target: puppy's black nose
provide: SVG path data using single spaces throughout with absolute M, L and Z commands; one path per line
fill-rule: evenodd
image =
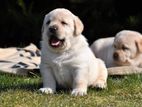
M 55 33 L 58 29 L 59 28 L 55 25 L 54 25 L 50 27 L 49 26 L 49 30 L 51 33 Z
M 113 55 L 113 59 L 116 60 L 120 59 L 119 58 L 118 52 L 117 54 L 116 51 Z

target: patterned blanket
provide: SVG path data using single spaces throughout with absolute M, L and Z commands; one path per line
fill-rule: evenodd
M 30 45 L 23 48 L 14 47 L 6 48 L 0 48 L 0 72 L 3 72 L 16 74 L 23 75 L 27 75 L 27 72 L 35 69 L 39 69 L 40 59 L 41 54 L 39 49 L 33 44 L 31 43 Z

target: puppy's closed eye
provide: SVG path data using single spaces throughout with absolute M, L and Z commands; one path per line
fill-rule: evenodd
M 128 47 L 123 45 L 122 48 L 122 50 L 127 51 L 125 50 L 129 50 L 129 48 Z
M 64 25 L 68 25 L 68 23 L 64 21 L 61 21 L 61 24 Z
M 128 50 L 129 50 L 129 47 L 124 45 L 122 47 L 118 47 L 115 45 L 112 46 L 116 49 L 122 49 L 123 51 Z

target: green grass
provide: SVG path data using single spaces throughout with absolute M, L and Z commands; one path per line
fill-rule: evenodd
M 108 80 L 108 88 L 104 90 L 99 90 L 91 88 L 88 89 L 88 95 L 81 97 L 75 97 L 70 95 L 70 91 L 71 90 L 67 91 L 62 90 L 57 92 L 57 94 L 51 95 L 47 95 L 39 93 L 38 90 L 40 88 L 41 84 L 40 76 L 29 77 L 13 76 L 15 75 L 5 74 L 0 74 L 0 107 L 142 107 L 142 75 L 135 75 L 119 77 L 109 77 Z

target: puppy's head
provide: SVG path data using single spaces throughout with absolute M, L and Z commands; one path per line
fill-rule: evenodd
M 113 56 L 114 62 L 118 65 L 122 65 L 120 66 L 126 65 L 130 65 L 132 64 L 128 61 L 131 60 L 135 59 L 138 55 L 142 53 L 142 35 L 139 33 L 134 31 L 124 30 L 122 32 L 121 30 L 118 34 L 117 32 L 114 42 L 114 51 Z
M 64 51 L 70 48 L 71 47 L 71 43 L 74 37 L 78 36 L 82 33 L 83 29 L 83 25 L 80 19 L 68 10 L 67 9 L 59 8 L 57 9 L 56 9 L 47 14 L 44 19 L 42 30 L 42 37 L 44 42 L 45 40 L 48 44 L 49 48 L 53 50 L 54 51 L 58 52 L 59 51 Z

